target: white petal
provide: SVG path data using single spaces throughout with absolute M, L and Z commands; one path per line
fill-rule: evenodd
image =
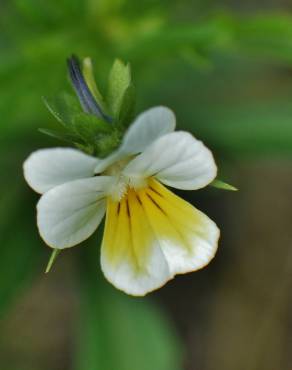
M 105 210 L 105 192 L 112 183 L 111 177 L 94 177 L 89 179 L 76 180 L 56 187 L 45 193 L 40 199 L 37 206 L 37 221 L 40 234 L 44 241 L 51 247 L 61 249 L 71 247 L 87 239 L 96 229 L 104 216 Z
M 125 169 L 124 174 L 129 177 L 138 178 L 143 178 L 154 177 L 165 184 L 180 189 L 193 190 L 201 188 L 207 185 L 216 177 L 217 169 L 213 156 L 210 150 L 204 146 L 202 142 L 194 138 L 190 133 L 180 131 L 168 134 L 158 139 L 141 154 L 131 161 Z
M 131 155 L 137 154 L 141 152 L 154 141 L 160 137 L 175 130 L 176 121 L 174 113 L 168 108 L 160 106 L 159 107 L 155 107 L 148 110 L 139 115 L 125 134 L 123 141 L 119 149 L 118 149 L 105 159 L 99 160 L 95 169 L 95 173 L 100 173 L 115 162 Z
M 160 107 L 155 107 L 148 110 L 139 115 L 132 125 L 131 125 L 126 133 L 123 141 L 123 145 L 124 151 L 134 154 L 144 151 L 146 147 L 153 143 L 157 139 L 162 136 L 175 130 L 176 121 L 174 113 L 167 107 L 159 106 Z
M 90 177 L 94 175 L 94 171 L 97 161 L 96 159 L 77 150 L 69 148 L 55 148 L 51 149 L 44 149 L 36 151 L 29 156 L 24 163 L 24 176 L 29 185 L 38 193 L 43 193 L 58 185 L 78 179 Z
M 130 190 L 120 203 L 109 200 L 108 204 L 105 229 L 101 252 L 101 265 L 105 276 L 113 285 L 131 295 L 141 296 L 160 287 L 177 274 L 185 273 L 199 269 L 206 265 L 213 258 L 216 251 L 219 235 L 219 231 L 214 222 L 191 205 L 178 197 L 154 180 L 150 180 L 150 187 L 136 191 Z

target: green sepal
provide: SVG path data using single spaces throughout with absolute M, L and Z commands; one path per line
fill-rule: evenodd
M 75 131 L 84 141 L 87 145 L 92 148 L 92 153 L 98 157 L 102 158 L 109 154 L 119 145 L 120 141 L 120 135 L 117 129 L 94 116 L 82 113 L 75 116 L 73 122 L 73 126 Z M 82 146 L 78 146 L 83 150 Z M 88 153 L 88 146 L 87 151 Z
M 97 117 L 83 112 L 77 100 L 66 92 L 53 98 L 44 98 L 44 101 L 49 110 L 57 119 L 62 125 L 65 130 L 64 132 L 50 129 L 40 129 L 41 132 L 47 135 L 57 138 L 75 145 L 79 149 L 89 154 L 103 157 L 109 154 L 117 147 L 120 142 L 121 134 L 117 128 Z
M 99 152 L 98 153 L 98 157 L 103 158 L 107 157 L 109 155 L 116 149 L 117 149 L 120 144 L 122 139 L 122 135 L 120 130 L 113 128 L 112 132 L 109 134 L 100 135 L 98 144 L 98 148 Z
M 131 84 L 131 72 L 129 64 L 125 65 L 121 60 L 117 59 L 114 63 L 109 75 L 107 101 L 110 111 L 115 118 L 119 118 L 121 109 L 126 91 Z
M 100 134 L 109 133 L 111 132 L 111 126 L 95 116 L 87 114 L 82 112 L 75 115 L 72 119 L 72 129 L 86 141 L 90 143 L 95 142 L 96 137 Z
M 87 154 L 92 156 L 95 155 L 95 148 L 91 145 L 89 144 L 75 143 L 75 146 L 81 151 Z
M 48 109 L 61 124 L 67 129 L 71 129 L 72 121 L 73 117 L 77 114 L 81 113 L 82 110 L 77 99 L 71 95 L 67 93 L 63 93 L 53 97 L 43 97 L 43 101 Z
M 131 83 L 125 91 L 122 99 L 121 106 L 118 119 L 118 126 L 122 128 L 127 128 L 132 122 L 134 118 L 135 114 L 136 95 L 134 86 Z
M 232 185 L 229 184 L 218 179 L 216 179 L 209 185 L 211 186 L 220 189 L 230 191 L 238 191 L 238 189 Z
M 73 144 L 81 150 L 89 154 L 102 158 L 108 155 L 117 148 L 121 141 L 123 133 L 132 121 L 134 117 L 135 99 L 135 89 L 131 82 L 131 77 L 130 66 L 125 64 L 119 60 L 115 61 L 109 76 L 108 97 L 106 103 L 103 99 L 95 83 L 92 67 L 91 60 L 87 57 L 83 62 L 83 69 L 84 77 L 92 93 L 97 101 L 103 108 L 107 105 L 109 108 L 104 110 L 113 116 L 113 123 L 109 123 L 91 114 L 84 113 L 77 99 L 73 96 L 67 93 L 60 94 L 53 98 L 44 98 L 45 105 L 54 116 L 63 126 L 65 132 L 46 129 L 40 129 L 40 131 L 48 135 Z
M 83 140 L 78 136 L 73 133 L 64 132 L 50 129 L 42 128 L 37 129 L 42 133 L 49 136 L 66 142 L 73 143 L 84 144 Z
M 53 265 L 61 251 L 60 249 L 53 249 L 53 252 L 52 252 L 46 268 L 45 273 L 49 273 Z
M 84 77 L 85 80 L 92 94 L 102 109 L 102 110 L 106 112 L 107 110 L 105 104 L 105 102 L 97 86 L 96 81 L 94 77 L 93 68 L 91 59 L 88 57 L 83 59 L 82 66 L 82 70 Z

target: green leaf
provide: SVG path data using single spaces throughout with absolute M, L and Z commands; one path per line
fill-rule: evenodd
M 176 336 L 172 327 L 161 310 L 146 298 L 134 298 L 120 292 L 110 285 L 98 271 L 97 264 L 99 259 L 95 239 L 94 246 L 82 250 L 88 252 L 85 259 L 81 259 L 83 266 L 81 273 L 82 284 L 81 289 L 81 318 L 79 332 L 79 342 L 77 347 L 79 351 L 76 356 L 76 363 L 75 370 L 152 370 L 181 370 L 181 345 Z M 93 257 L 90 252 L 94 253 Z
M 109 108 L 111 112 L 115 118 L 119 117 L 121 106 L 123 101 L 124 95 L 131 83 L 131 73 L 129 64 L 126 65 L 121 61 L 117 59 L 114 63 L 109 75 L 108 92 L 107 101 Z
M 220 180 L 216 179 L 209 185 L 211 186 L 219 189 L 231 191 L 238 191 L 238 189 L 232 185 L 229 184 Z

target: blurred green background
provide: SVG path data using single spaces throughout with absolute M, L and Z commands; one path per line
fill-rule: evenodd
M 0 272 L 0 369 L 23 370 L 290 370 L 292 361 L 291 346 L 292 318 L 291 314 L 292 260 L 292 166 L 292 4 L 287 0 L 228 0 L 219 2 L 210 0 L 1 0 L 0 5 Z M 179 128 L 191 131 L 213 149 L 220 168 L 219 177 L 241 189 L 236 194 L 210 188 L 183 195 L 217 222 L 223 231 L 217 257 L 206 269 L 176 279 L 146 298 L 131 298 L 117 291 L 104 280 L 99 270 L 99 235 L 90 239 L 87 245 L 63 252 L 49 275 L 43 273 L 51 252 L 38 237 L 35 220 L 35 204 L 38 197 L 25 184 L 22 174 L 22 164 L 27 155 L 38 148 L 61 145 L 56 140 L 47 138 L 36 130 L 40 127 L 53 127 L 56 123 L 42 103 L 41 97 L 69 88 L 65 60 L 73 52 L 81 57 L 92 56 L 99 85 L 104 89 L 110 66 L 116 57 L 130 62 L 138 95 L 137 113 L 153 105 L 167 105 L 176 112 Z

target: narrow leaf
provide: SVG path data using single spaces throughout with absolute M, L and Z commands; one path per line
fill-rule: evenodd
M 52 267 L 61 251 L 60 249 L 54 249 L 53 252 L 52 252 L 46 268 L 45 273 L 49 273 Z
M 209 185 L 219 189 L 231 191 L 238 191 L 238 189 L 232 185 L 231 185 L 220 180 L 217 179 L 215 180 Z

